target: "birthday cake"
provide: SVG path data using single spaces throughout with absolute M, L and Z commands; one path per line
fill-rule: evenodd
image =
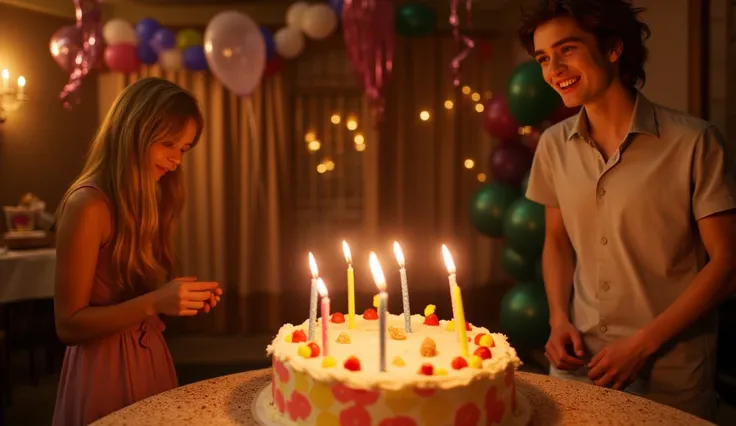
M 342 313 L 331 314 L 328 324 L 327 357 L 324 353 L 321 320 L 317 321 L 312 341 L 307 341 L 309 319 L 300 325 L 284 324 L 266 351 L 272 359 L 272 380 L 267 410 L 270 423 L 284 425 L 387 426 L 435 426 L 517 425 L 520 421 L 515 384 L 515 372 L 522 363 L 504 335 L 490 332 L 485 328 L 466 323 L 467 357 L 463 352 L 455 326 L 458 321 L 439 320 L 433 305 L 428 305 L 423 315 L 412 315 L 408 328 L 403 315 L 386 314 L 385 372 L 380 370 L 378 313 L 370 308 L 362 315 L 355 315 L 353 329 Z

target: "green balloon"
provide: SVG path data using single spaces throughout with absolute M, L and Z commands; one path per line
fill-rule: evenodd
M 505 245 L 502 250 L 501 257 L 501 262 L 504 269 L 511 277 L 518 281 L 530 281 L 535 279 L 535 264 L 534 260 L 523 256 L 507 245 Z
M 510 186 L 497 182 L 493 182 L 479 188 L 471 199 L 470 208 L 470 218 L 473 225 L 480 233 L 495 238 L 503 237 L 503 225 L 505 213 L 511 204 L 519 197 L 519 192 Z
M 511 344 L 515 347 L 525 349 L 537 347 L 545 344 L 550 333 L 548 304 L 544 286 L 536 282 L 519 282 L 507 291 L 501 302 L 499 317 L 499 324 L 502 332 L 507 335 Z
M 437 19 L 435 10 L 423 3 L 415 2 L 417 3 L 410 3 L 399 6 L 396 15 L 397 32 L 401 35 L 408 37 L 419 37 L 432 34 L 436 31 L 436 21 Z
M 545 211 L 544 206 L 531 201 L 524 197 L 520 197 L 508 208 L 504 220 L 503 228 L 506 244 L 522 255 L 533 258 L 540 257 L 543 247 L 545 232 Z
M 554 89 L 547 84 L 543 77 L 540 65 L 534 61 L 528 61 L 519 65 L 514 71 L 508 83 L 507 90 L 507 98 L 508 108 L 519 124 L 523 126 L 538 124 L 550 115 L 560 103 L 561 99 Z

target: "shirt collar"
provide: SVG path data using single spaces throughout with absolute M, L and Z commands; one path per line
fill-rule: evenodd
M 632 134 L 641 133 L 659 137 L 659 131 L 655 108 L 654 106 L 641 92 L 637 91 L 637 94 L 632 119 L 629 125 L 628 134 Z M 583 106 L 577 115 L 571 132 L 568 137 L 568 141 L 573 139 L 576 135 L 586 140 L 589 140 L 589 135 L 586 111 Z

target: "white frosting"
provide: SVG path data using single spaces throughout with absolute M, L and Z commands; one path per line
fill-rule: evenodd
M 466 386 L 472 381 L 484 378 L 494 378 L 504 373 L 509 365 L 516 369 L 522 364 L 514 348 L 510 346 L 503 334 L 491 333 L 486 328 L 473 326 L 466 334 L 473 340 L 478 333 L 491 334 L 496 346 L 490 348 L 492 357 L 483 361 L 481 369 L 468 367 L 458 370 L 452 368 L 451 363 L 454 358 L 461 355 L 461 347 L 455 331 L 446 331 L 447 321 L 442 319 L 439 326 L 424 325 L 424 315 L 411 316 L 412 333 L 406 333 L 406 340 L 392 340 L 387 329 L 387 372 L 379 372 L 379 320 L 365 320 L 362 315 L 356 315 L 356 329 L 349 329 L 347 315 L 346 322 L 337 324 L 329 321 L 328 328 L 329 341 L 328 345 L 329 355 L 336 359 L 337 365 L 330 368 L 322 367 L 323 353 L 314 358 L 303 358 L 298 353 L 298 348 L 305 343 L 289 343 L 285 338 L 299 328 L 308 334 L 308 320 L 298 326 L 290 324 L 283 325 L 272 343 L 267 348 L 267 354 L 282 362 L 287 362 L 296 371 L 305 372 L 316 380 L 325 381 L 337 381 L 355 389 L 372 389 L 399 390 L 406 387 L 435 388 L 446 389 Z M 423 357 L 420 352 L 421 343 L 428 337 L 435 341 L 438 353 L 433 357 Z M 436 368 L 445 368 L 448 374 L 429 376 L 417 373 L 423 363 L 430 363 Z M 343 368 L 343 361 L 351 355 L 358 357 L 362 366 L 360 371 L 351 371 Z M 404 315 L 389 314 L 387 325 L 404 330 Z M 322 349 L 321 317 L 315 327 L 315 341 Z M 335 342 L 341 332 L 347 333 L 352 341 L 348 345 Z M 405 362 L 404 366 L 393 365 L 392 360 L 399 355 Z M 477 347 L 472 341 L 467 344 L 471 357 Z

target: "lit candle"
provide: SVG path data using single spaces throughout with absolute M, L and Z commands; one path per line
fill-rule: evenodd
M 403 307 L 405 323 L 405 331 L 409 333 L 412 332 L 411 327 L 411 321 L 410 306 L 406 272 L 404 255 L 398 242 L 394 242 L 394 253 L 400 268 L 400 273 Z
M 369 256 L 369 261 L 370 267 L 374 280 L 379 291 L 379 348 L 379 367 L 381 372 L 386 372 L 386 329 L 387 311 L 388 295 L 386 291 L 386 284 L 385 277 L 380 266 L 378 259 L 375 253 L 371 252 Z
M 322 352 L 323 356 L 329 355 L 328 350 L 328 321 L 330 314 L 330 300 L 328 296 L 328 291 L 323 281 L 320 277 L 317 281 L 318 289 L 319 293 L 321 297 L 321 310 L 322 344 Z
M 468 345 L 463 302 L 462 299 L 461 290 L 459 286 L 455 284 L 453 291 L 456 308 L 455 319 L 455 326 L 460 344 L 462 356 L 466 358 L 469 356 Z
M 453 260 L 448 248 L 445 244 L 442 244 L 442 252 L 444 259 L 444 261 L 448 271 L 449 288 L 450 292 L 452 309 L 453 315 L 454 316 L 456 312 L 456 301 L 455 301 L 453 288 L 457 285 L 456 280 L 456 268 Z
M 316 261 L 312 253 L 310 251 L 309 256 L 309 262 L 310 268 L 312 275 L 311 285 L 310 304 L 310 314 L 308 336 L 308 341 L 313 341 L 314 337 L 316 319 L 317 311 L 317 294 L 318 270 L 317 266 Z
M 4 68 L 0 74 L 2 77 L 2 88 L 4 89 L 8 89 L 9 87 L 9 77 L 10 75 L 8 70 Z
M 26 80 L 23 76 L 19 76 L 17 80 L 18 92 L 19 96 L 20 95 L 24 94 L 24 88 L 26 84 Z
M 348 264 L 347 273 L 348 301 L 348 321 L 349 329 L 355 329 L 355 296 L 354 273 L 352 265 L 351 251 L 346 241 L 343 240 L 343 250 L 345 258 Z

